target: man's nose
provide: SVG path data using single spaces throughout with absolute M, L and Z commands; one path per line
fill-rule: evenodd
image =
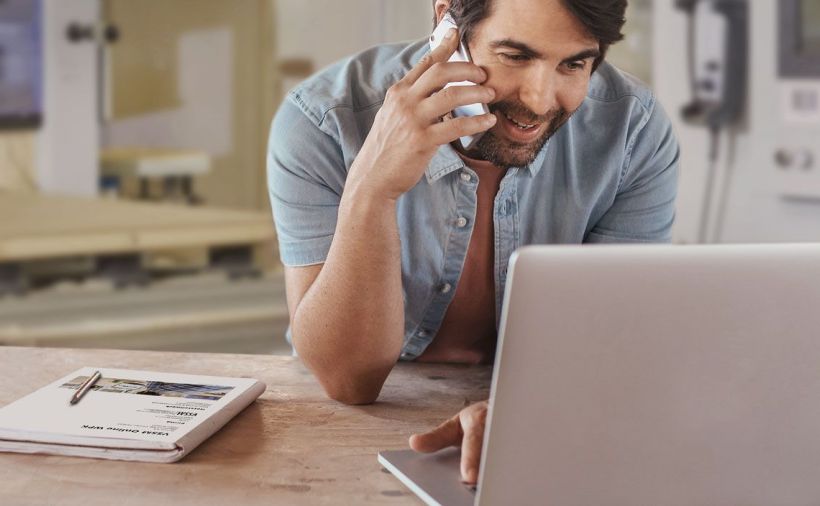
M 534 113 L 540 116 L 545 115 L 556 107 L 557 102 L 555 86 L 555 77 L 552 72 L 545 70 L 540 70 L 529 73 L 524 82 L 520 87 L 519 94 L 520 101 Z

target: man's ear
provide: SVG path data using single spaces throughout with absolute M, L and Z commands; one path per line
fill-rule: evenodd
M 436 20 L 436 24 L 440 23 L 445 14 L 447 13 L 450 7 L 450 0 L 435 0 L 434 7 L 435 14 Z

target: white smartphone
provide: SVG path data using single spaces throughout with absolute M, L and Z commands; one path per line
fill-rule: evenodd
M 458 28 L 454 20 L 448 12 L 435 29 L 430 38 L 430 49 L 431 51 L 440 45 L 448 31 L 452 28 Z M 452 112 L 453 117 L 463 117 L 474 116 L 489 113 L 488 107 L 482 103 L 476 103 L 457 107 Z M 467 46 L 462 38 L 459 43 L 459 47 L 449 59 L 450 62 L 472 62 Z M 482 134 L 478 134 L 471 136 L 460 137 L 460 141 L 465 150 L 469 150 L 478 141 Z M 477 84 L 470 81 L 462 81 L 460 82 L 451 82 L 445 87 L 454 86 L 464 86 Z

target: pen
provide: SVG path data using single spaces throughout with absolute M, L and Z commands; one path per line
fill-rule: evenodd
M 70 405 L 73 405 L 79 402 L 81 399 L 87 392 L 101 377 L 100 371 L 95 371 L 87 380 L 80 385 L 78 389 L 70 399 Z

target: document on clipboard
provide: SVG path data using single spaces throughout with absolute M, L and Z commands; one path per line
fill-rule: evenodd
M 178 461 L 217 431 L 264 392 L 266 385 L 255 379 L 222 377 L 86 367 L 72 373 L 0 409 L 0 451 L 168 463 Z M 76 404 L 69 403 L 75 393 L 97 370 L 102 374 Z

